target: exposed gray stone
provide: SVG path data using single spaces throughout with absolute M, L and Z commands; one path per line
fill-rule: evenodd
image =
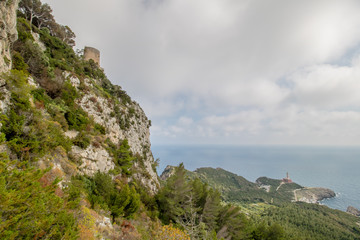
M 322 200 L 327 198 L 331 198 L 336 196 L 335 192 L 329 189 L 325 188 L 314 187 L 310 188 L 311 187 L 306 187 L 304 188 L 295 190 L 294 193 L 296 199 L 294 200 L 298 201 L 310 203 L 317 203 Z
M 0 73 L 5 72 L 11 69 L 11 63 L 10 46 L 12 42 L 16 41 L 18 36 L 16 27 L 17 21 L 17 17 L 16 12 L 18 5 L 19 0 L 8 0 L 6 1 L 0 1 L 0 52 L 1 56 L 0 59 Z
M 126 129 L 121 129 L 118 120 L 113 114 L 115 106 L 113 102 L 106 98 L 92 91 L 85 91 L 77 103 L 93 118 L 95 122 L 105 127 L 106 129 L 106 137 L 110 139 L 115 144 L 119 144 L 122 140 L 127 139 L 131 150 L 134 154 L 138 154 L 145 157 L 143 166 L 145 167 L 133 175 L 137 179 L 153 193 L 157 192 L 159 185 L 158 175 L 153 169 L 154 159 L 150 149 L 151 145 L 150 140 L 149 122 L 143 110 L 137 103 L 133 102 L 127 106 L 120 105 L 123 116 L 125 119 L 125 115 L 129 114 L 130 108 L 134 112 L 129 120 L 132 125 Z M 70 80 L 71 84 L 77 88 L 80 84 L 80 80 L 68 73 L 65 77 Z M 82 82 L 90 89 L 94 89 L 94 83 L 96 80 L 85 78 Z M 94 169 L 90 171 L 95 171 L 95 165 L 88 162 L 89 167 Z M 143 175 L 142 172 L 146 172 L 146 176 L 150 176 L 150 178 Z M 134 167 L 140 167 L 136 163 Z
M 80 147 L 74 146 L 72 147 L 71 152 L 71 153 L 74 157 L 79 158 L 82 163 L 79 167 L 80 172 L 87 175 L 92 175 L 96 173 L 98 171 L 103 172 L 107 172 L 110 170 L 114 169 L 115 166 L 112 158 L 109 154 L 104 148 L 100 147 L 95 148 L 94 146 L 90 145 L 89 147 L 85 149 L 81 149 Z
M 176 167 L 169 165 L 164 169 L 164 170 L 160 176 L 160 179 L 164 181 L 168 179 L 170 177 L 175 173 Z
M 356 208 L 352 206 L 348 206 L 348 207 L 346 212 L 355 216 L 358 216 L 359 218 L 360 214 L 360 210 L 359 210 Z
M 40 35 L 37 33 L 32 32 L 32 35 L 34 39 L 36 44 L 39 46 L 40 50 L 44 52 L 45 50 L 46 52 L 46 47 L 42 41 L 40 39 Z

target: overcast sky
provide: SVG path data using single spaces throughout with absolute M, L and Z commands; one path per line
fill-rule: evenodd
M 303 145 L 360 145 L 360 1 L 354 0 L 197 0 L 45 0 L 53 9 L 58 22 L 71 28 L 76 34 L 77 47 L 91 46 L 101 50 L 101 65 L 112 82 L 123 87 L 142 107 L 152 121 L 151 136 L 153 144 L 204 143 L 227 144 L 280 144 Z

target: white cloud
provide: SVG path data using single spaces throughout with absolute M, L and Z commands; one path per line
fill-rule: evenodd
M 225 116 L 213 116 L 207 117 L 187 126 L 177 124 L 168 126 L 164 124 L 156 128 L 156 140 L 162 143 L 176 142 L 195 143 L 203 142 L 201 143 L 240 144 L 283 144 L 322 145 L 357 145 L 360 139 L 360 113 L 353 111 L 335 111 L 331 112 L 314 110 L 300 111 L 291 107 L 289 108 L 266 113 L 254 111 L 247 111 Z
M 360 107 L 360 96 L 359 92 L 360 86 L 360 64 L 356 59 L 351 66 L 321 65 L 312 66 L 297 72 L 289 79 L 294 82 L 295 86 L 292 95 L 296 102 L 299 104 L 320 108 L 332 109 L 343 108 Z
M 144 104 L 142 104 L 142 107 L 148 111 L 149 113 L 150 111 L 150 116 L 156 118 L 163 118 L 170 117 L 180 111 L 185 107 L 185 104 L 183 100 L 177 100 L 177 101 L 168 99 L 164 99 L 164 100 L 157 101 L 155 100 L 151 102 L 152 101 L 144 101 Z
M 360 125 L 358 124 L 360 120 L 360 113 L 352 111 L 335 111 L 331 112 L 310 110 L 305 112 L 291 112 L 287 117 L 283 114 L 281 118 L 274 118 L 269 125 L 269 130 L 274 131 L 274 142 L 285 142 L 301 144 L 344 145 L 357 145 L 360 139 Z
M 244 132 L 251 134 L 258 134 L 262 127 L 260 122 L 264 116 L 261 112 L 257 111 L 244 111 L 239 113 L 225 116 L 211 116 L 207 117 L 202 121 L 203 125 L 204 125 L 213 129 L 217 132 L 217 135 L 238 135 Z
M 185 116 L 181 117 L 180 117 L 178 121 L 178 124 L 181 126 L 189 126 L 193 123 L 193 119 L 188 117 L 183 117 Z

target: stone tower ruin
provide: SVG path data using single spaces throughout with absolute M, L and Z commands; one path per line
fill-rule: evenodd
M 84 51 L 84 59 L 87 61 L 91 59 L 99 66 L 100 66 L 100 51 L 92 47 L 89 47 L 85 46 Z

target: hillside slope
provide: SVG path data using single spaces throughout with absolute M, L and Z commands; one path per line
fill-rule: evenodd
M 198 178 L 203 182 L 220 191 L 222 197 L 225 202 L 238 203 L 246 204 L 247 203 L 254 203 L 261 202 L 265 203 L 278 204 L 295 201 L 301 201 L 311 203 L 316 203 L 325 198 L 330 198 L 335 196 L 335 194 L 332 190 L 321 188 L 306 188 L 295 183 L 285 183 L 281 180 L 264 177 L 258 178 L 255 183 L 251 182 L 240 176 L 220 168 L 199 168 L 192 172 L 187 170 L 187 176 L 192 179 L 194 178 Z M 159 178 L 165 180 L 172 175 L 176 168 L 168 165 Z
M 0 41 L 1 58 L 0 63 L 0 200 L 0 210 L 2 221 L 0 225 L 0 239 L 22 238 L 81 239 L 121 238 L 128 234 L 139 234 L 132 224 L 123 221 L 145 214 L 144 219 L 138 222 L 143 227 L 153 223 L 149 221 L 145 204 L 158 192 L 160 186 L 156 170 L 156 163 L 151 152 L 150 131 L 151 122 L 137 102 L 136 104 L 120 86 L 113 85 L 100 67 L 92 60 L 86 61 L 81 53 L 75 53 L 73 49 L 75 35 L 69 27 L 60 25 L 56 22 L 51 13 L 51 8 L 38 0 L 30 1 L 0 1 L 0 22 L 2 27 Z M 119 225 L 125 224 L 130 230 L 123 231 Z M 32 221 L 33 231 L 25 230 Z M 59 228 L 51 230 L 56 224 Z M 27 178 L 22 180 L 22 174 Z
M 317 189 L 309 188 L 305 188 L 295 183 L 284 183 L 280 180 L 263 177 L 257 179 L 256 183 L 249 182 L 244 178 L 235 174 L 219 168 L 200 168 L 193 171 L 188 171 L 184 170 L 186 177 L 189 182 L 199 180 L 220 192 L 222 200 L 226 203 L 230 202 L 237 206 L 242 206 L 240 211 L 247 214 L 250 218 L 254 220 L 259 228 L 265 228 L 270 224 L 279 224 L 283 229 L 285 237 L 280 239 L 348 239 L 360 239 L 360 219 L 342 211 L 333 209 L 317 204 L 302 202 L 298 198 L 298 202 L 294 202 L 294 191 L 298 189 L 299 197 L 307 194 L 311 195 L 310 200 L 315 195 L 319 197 L 332 197 L 334 193 L 330 190 L 321 188 Z M 160 178 L 165 186 L 170 183 L 169 179 L 177 178 L 176 172 L 184 166 L 180 165 L 179 167 L 167 166 Z M 254 236 L 254 239 L 267 239 L 260 236 Z
M 1 68 L 4 72 L 13 66 L 13 72 L 2 76 L 2 97 L 0 103 L 2 114 L 9 116 L 9 108 L 14 110 L 15 100 L 14 95 L 18 94 L 25 101 L 29 101 L 29 106 L 25 106 L 20 114 L 38 114 L 38 117 L 60 125 L 59 134 L 73 142 L 69 150 L 65 149 L 64 158 L 56 162 L 59 169 L 68 177 L 79 173 L 91 175 L 98 171 L 105 172 L 116 168 L 115 157 L 110 149 L 112 145 L 117 146 L 126 139 L 132 153 L 137 158 L 134 162 L 134 177 L 141 181 L 153 194 L 159 188 L 157 175 L 153 168 L 154 160 L 150 148 L 150 122 L 139 105 L 135 102 L 118 86 L 112 85 L 103 72 L 95 63 L 82 60 L 81 56 L 77 56 L 69 46 L 50 34 L 47 29 L 39 30 L 35 26 L 31 27 L 23 17 L 18 19 L 19 38 L 16 42 L 16 1 L 1 2 L 5 30 L 2 45 L 3 59 L 8 59 L 1 64 Z M 28 148 L 29 160 L 38 159 L 38 164 L 48 166 L 53 160 L 43 154 L 36 154 L 35 146 L 30 146 L 30 143 L 24 143 L 23 148 Z M 81 163 L 71 172 L 64 172 L 69 158 L 74 158 Z M 30 127 L 33 122 L 27 116 L 23 128 Z M 14 63 L 12 63 L 8 48 L 12 45 Z M 63 152 L 57 148 L 56 144 L 49 151 Z M 16 133 L 29 136 L 33 133 Z M 86 140 L 86 145 L 79 140 Z M 55 155 L 48 151 L 47 155 Z M 10 133 L 6 133 L 11 139 Z M 19 151 L 15 154 L 20 155 Z

